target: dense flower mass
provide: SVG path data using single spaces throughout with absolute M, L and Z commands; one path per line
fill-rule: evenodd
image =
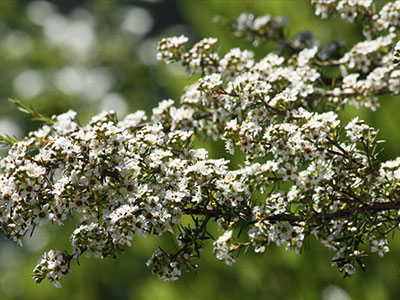
M 291 40 L 282 35 L 285 22 L 283 18 L 259 17 L 246 13 L 230 24 L 237 35 L 253 39 L 255 45 L 272 39 L 289 50 L 283 53 L 280 48 L 257 61 L 251 51 L 234 48 L 221 58 L 213 49 L 216 39 L 204 39 L 186 51 L 187 38 L 183 36 L 163 39 L 160 43 L 158 58 L 168 63 L 179 63 L 188 74 L 200 73 L 199 81 L 187 88 L 178 107 L 173 100 L 162 100 L 148 119 L 142 110 L 129 115 L 121 122 L 113 111 L 93 117 L 87 126 L 78 125 L 73 111 L 48 119 L 20 103 L 23 109 L 46 122 L 45 126 L 19 141 L 3 136 L 2 141 L 11 145 L 8 155 L 0 161 L 0 219 L 2 231 L 10 238 L 19 243 L 25 234 L 49 222 L 64 225 L 72 214 L 79 216 L 79 224 L 71 235 L 72 253 L 51 250 L 43 255 L 33 273 L 37 283 L 46 278 L 58 288 L 61 276 L 68 274 L 71 262 L 83 255 L 103 258 L 114 257 L 130 244 L 135 234 L 141 237 L 169 232 L 176 236 L 178 250 L 172 254 L 158 248 L 146 264 L 163 280 L 176 280 L 182 272 L 197 269 L 195 261 L 212 236 L 208 230 L 208 222 L 216 222 L 223 233 L 213 243 L 215 257 L 231 266 L 235 262 L 234 253 L 244 248 L 253 248 L 255 252 L 263 252 L 269 244 L 284 245 L 288 251 L 300 253 L 306 238 L 313 237 L 335 252 L 332 264 L 347 275 L 354 273 L 357 267 L 365 268 L 361 260 L 371 251 L 381 256 L 388 252 L 387 235 L 399 227 L 400 190 L 400 159 L 380 163 L 376 155 L 377 132 L 358 117 L 343 125 L 336 112 L 345 104 L 375 108 L 379 105 L 378 96 L 386 94 L 398 94 L 400 90 L 400 75 L 397 63 L 400 55 L 397 40 L 399 1 L 387 4 L 376 14 L 372 9 L 372 1 L 333 1 L 312 0 L 316 8 L 316 14 L 325 17 L 335 12 L 351 22 L 363 17 L 365 40 L 355 45 L 339 58 L 334 57 L 339 44 L 321 50 L 310 34 L 300 34 Z M 206 150 L 193 148 L 193 140 L 200 131 L 225 142 L 226 151 L 231 154 L 239 151 L 245 154 L 244 165 L 231 169 L 226 159 L 210 159 Z M 326 78 L 323 71 L 327 68 L 337 68 L 338 78 Z M 246 239 L 236 237 L 239 230 L 246 233 Z

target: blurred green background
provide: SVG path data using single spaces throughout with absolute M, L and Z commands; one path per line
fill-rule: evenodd
M 48 116 L 73 109 L 79 112 L 79 120 L 84 123 L 93 115 L 105 109 L 115 109 L 121 117 L 140 108 L 150 112 L 157 102 L 166 98 L 179 99 L 184 87 L 194 80 L 185 77 L 178 67 L 157 62 L 155 57 L 157 41 L 166 36 L 185 34 L 194 42 L 202 37 L 218 37 L 221 56 L 233 46 L 255 50 L 256 58 L 262 58 L 270 50 L 269 46 L 253 48 L 250 43 L 233 38 L 228 29 L 212 22 L 215 14 L 232 18 L 247 10 L 258 15 L 267 14 L 288 16 L 291 37 L 300 31 L 312 29 L 322 45 L 333 39 L 345 40 L 347 48 L 362 38 L 360 25 L 343 22 L 337 18 L 323 21 L 313 15 L 313 9 L 308 1 L 156 1 L 81 1 L 63 0 L 47 2 L 43 1 L 15 1 L 1 0 L 0 8 L 0 133 L 21 137 L 41 124 L 32 121 L 7 102 L 7 98 L 18 98 Z M 390 240 L 391 250 L 383 259 L 374 254 L 368 258 L 366 272 L 359 272 L 348 279 L 329 266 L 332 253 L 314 241 L 309 239 L 302 255 L 289 254 L 282 248 L 271 247 L 263 254 L 248 253 L 239 257 L 233 267 L 226 266 L 213 258 L 211 241 L 199 261 L 200 268 L 197 274 L 186 273 L 178 282 L 165 283 L 154 277 L 144 263 L 159 245 L 169 246 L 171 237 L 142 239 L 135 238 L 130 248 L 116 260 L 80 259 L 81 265 L 73 264 L 71 273 L 61 281 L 63 288 L 58 290 L 46 282 L 36 286 L 30 275 L 37 259 L 48 249 L 69 249 L 68 237 L 73 230 L 71 226 L 62 227 L 50 226 L 36 230 L 31 238 L 26 237 L 23 248 L 5 239 L 0 238 L 0 299 L 77 299 L 165 300 L 212 299 L 268 299 L 341 300 L 358 299 L 373 300 L 400 299 L 400 239 Z M 380 138 L 387 141 L 381 160 L 392 159 L 400 154 L 399 103 L 397 97 L 381 97 L 381 108 L 375 112 L 347 107 L 340 117 L 345 121 L 357 115 L 366 120 L 368 124 L 380 129 Z M 223 150 L 208 140 L 202 140 L 199 145 L 209 148 L 211 157 L 221 157 Z M 379 7 L 386 1 L 376 1 Z

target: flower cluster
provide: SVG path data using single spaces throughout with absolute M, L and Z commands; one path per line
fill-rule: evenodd
M 297 38 L 299 47 L 286 43 L 292 50 L 286 53 L 269 53 L 258 62 L 251 51 L 234 48 L 223 56 L 210 50 L 216 39 L 204 39 L 187 51 L 183 46 L 188 39 L 182 36 L 163 39 L 159 46 L 159 59 L 180 64 L 188 74 L 200 73 L 198 81 L 187 88 L 178 108 L 171 99 L 161 101 L 148 120 L 144 112 L 138 111 L 119 121 L 114 112 L 106 112 L 94 117 L 86 126 L 78 125 L 73 111 L 48 119 L 26 107 L 21 107 L 48 124 L 19 141 L 3 136 L 2 141 L 11 145 L 8 155 L 0 161 L 0 225 L 5 234 L 19 243 L 27 232 L 49 221 L 63 226 L 71 215 L 79 215 L 79 223 L 71 235 L 72 253 L 49 251 L 34 270 L 37 283 L 45 278 L 58 287 L 58 279 L 69 272 L 70 262 L 84 254 L 102 258 L 115 257 L 131 242 L 135 234 L 144 238 L 169 232 L 176 237 L 177 251 L 170 253 L 159 247 L 146 264 L 163 280 L 176 280 L 183 271 L 196 270 L 195 260 L 213 236 L 208 229 L 209 222 L 216 222 L 224 233 L 213 242 L 215 257 L 229 265 L 235 263 L 234 254 L 244 248 L 253 248 L 255 252 L 263 252 L 269 244 L 284 245 L 288 251 L 301 252 L 306 238 L 312 237 L 336 253 L 331 263 L 347 276 L 364 267 L 362 260 L 370 251 L 382 256 L 388 252 L 387 235 L 399 228 L 400 190 L 400 159 L 381 163 L 377 156 L 377 132 L 357 117 L 345 125 L 340 121 L 337 112 L 345 104 L 363 105 L 375 109 L 380 95 L 399 93 L 400 74 L 393 60 L 396 34 L 382 32 L 381 36 L 358 43 L 340 58 L 322 60 L 317 42 L 305 43 L 306 39 Z M 230 169 L 228 159 L 209 159 L 206 149 L 194 149 L 192 143 L 199 131 L 224 142 L 227 153 L 242 152 L 245 158 L 241 166 Z M 351 13 L 347 18 L 354 18 L 354 11 L 362 17 L 376 19 L 370 8 L 370 1 L 317 1 L 317 12 L 332 8 L 342 14 Z M 237 30 L 259 30 L 270 23 L 268 18 L 254 18 L 242 14 L 236 22 Z M 337 68 L 338 78 L 328 78 L 324 75 L 326 68 Z M 240 239 L 235 234 L 239 231 L 245 233 Z
M 216 256 L 217 259 L 222 260 L 228 265 L 231 266 L 235 261 L 230 255 L 229 241 L 231 240 L 232 234 L 232 230 L 228 230 L 230 231 L 227 231 L 214 242 L 214 252 Z
M 182 53 L 182 48 L 183 44 L 187 42 L 188 38 L 184 36 L 179 37 L 165 38 L 160 41 L 158 49 L 157 59 L 162 60 L 163 60 L 167 63 L 169 63 L 173 62 L 177 59 L 179 59 L 179 58 Z
M 321 18 L 327 18 L 330 11 L 334 11 L 338 12 L 341 18 L 349 21 L 353 23 L 358 15 L 363 14 L 370 15 L 371 13 L 370 8 L 373 2 L 372 0 L 313 0 L 311 1 L 316 7 L 316 15 L 321 16 Z
M 382 32 L 393 31 L 399 28 L 400 22 L 400 1 L 396 1 L 392 2 L 388 2 L 378 13 L 373 15 L 369 25 L 364 28 L 364 34 L 367 36 L 373 35 L 375 31 L 376 32 Z
M 230 24 L 230 28 L 231 27 L 235 36 L 243 36 L 248 39 L 252 41 L 255 46 L 259 45 L 262 40 L 268 39 L 272 39 L 276 38 L 281 34 L 283 29 L 287 24 L 287 19 L 282 17 L 277 17 L 273 18 L 268 14 L 263 16 L 257 17 L 250 13 L 242 13 L 235 21 Z
M 68 274 L 68 266 L 70 259 L 67 255 L 59 251 L 50 250 L 49 252 L 45 253 L 42 258 L 38 260 L 38 264 L 33 271 L 35 280 L 38 282 L 40 282 L 45 278 L 57 288 L 62 288 L 61 284 L 59 283 L 59 279 L 63 276 Z
M 188 41 L 188 38 L 184 36 L 178 37 L 163 38 L 158 46 L 158 50 L 157 59 L 161 60 L 165 60 L 166 63 L 177 62 L 181 62 L 182 67 L 185 69 L 186 74 L 190 75 L 194 73 L 198 73 L 200 70 L 206 74 L 211 74 L 215 69 L 215 65 L 219 58 L 217 53 L 211 53 L 211 47 L 217 42 L 217 38 L 206 38 L 196 43 L 189 51 L 185 52 L 183 50 L 183 44 Z

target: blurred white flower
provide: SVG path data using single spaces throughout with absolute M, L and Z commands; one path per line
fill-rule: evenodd
M 37 25 L 43 25 L 48 17 L 55 12 L 55 8 L 54 5 L 49 2 L 45 1 L 32 1 L 32 2 L 28 4 L 26 8 L 26 12 L 28 17 L 31 22 Z
M 110 93 L 105 95 L 105 96 L 101 101 L 99 107 L 100 105 L 100 110 L 111 111 L 109 110 L 114 110 L 117 114 L 120 118 L 121 117 L 125 116 L 128 112 L 128 106 L 125 99 L 119 94 L 115 93 Z
M 24 99 L 33 98 L 42 92 L 44 88 L 44 79 L 42 73 L 38 71 L 34 70 L 26 70 L 17 75 L 13 83 L 13 87 L 15 91 L 18 96 Z
M 329 285 L 323 290 L 322 295 L 322 299 L 325 300 L 351 300 L 351 299 L 347 292 L 341 288 L 335 285 Z
M 124 11 L 124 15 L 122 23 L 121 28 L 133 34 L 138 35 L 144 35 L 148 33 L 152 29 L 153 25 L 153 19 L 150 13 L 146 9 L 137 7 L 133 7 L 128 9 Z
M 11 55 L 15 57 L 19 57 L 28 54 L 32 49 L 32 39 L 26 32 L 18 30 L 17 30 L 10 32 L 5 38 L 5 45 L 7 49 L 9 55 Z

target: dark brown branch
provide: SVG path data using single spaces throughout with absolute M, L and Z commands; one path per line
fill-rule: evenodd
M 322 90 L 316 91 L 308 97 L 308 100 L 314 100 L 321 97 L 331 97 L 335 96 L 344 98 L 361 96 L 364 97 L 373 96 L 377 96 L 390 94 L 394 93 L 387 87 L 385 87 L 377 91 L 373 91 L 368 95 L 364 95 L 362 91 L 346 92 L 342 92 L 337 95 L 336 94 L 333 90 Z
M 370 172 L 375 176 L 379 176 L 379 174 L 375 169 L 373 165 L 369 151 L 370 145 L 368 140 L 365 140 L 363 137 L 362 142 L 362 143 L 364 147 L 367 157 L 369 168 Z
M 356 214 L 366 212 L 375 213 L 383 211 L 396 210 L 400 210 L 400 202 L 386 202 L 384 203 L 363 204 L 360 206 L 355 206 L 351 207 L 331 213 L 327 214 L 322 213 L 316 214 L 307 219 L 295 214 L 285 214 L 271 215 L 264 218 L 264 220 L 275 222 L 283 221 L 287 221 L 293 223 L 298 222 L 303 220 L 312 223 L 317 221 L 328 220 L 337 220 L 350 217 Z M 201 215 L 213 218 L 220 218 L 225 216 L 224 212 L 216 210 L 212 210 L 195 208 L 185 208 L 182 213 L 189 215 Z M 244 212 L 243 218 L 248 219 L 252 219 L 251 210 Z
M 340 210 L 336 212 L 324 215 L 322 215 L 318 214 L 315 219 L 319 219 L 336 220 L 349 217 L 355 214 L 365 212 L 373 212 L 373 213 L 382 211 L 395 210 L 400 210 L 400 203 L 398 202 L 387 202 L 385 203 L 374 203 L 369 205 L 365 204 L 355 207 L 351 207 L 346 209 Z

